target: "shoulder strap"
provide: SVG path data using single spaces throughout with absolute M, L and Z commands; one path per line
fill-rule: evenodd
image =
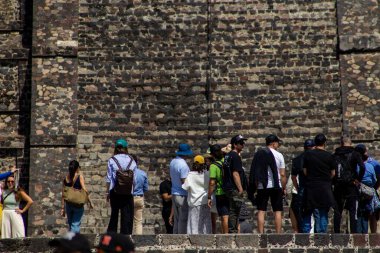
M 119 162 L 116 158 L 117 157 L 111 157 L 116 164 L 118 168 L 118 169 L 122 171 L 122 168 Z M 130 159 L 130 161 L 127 167 L 126 168 L 127 171 L 130 167 L 132 163 L 133 159 L 132 157 L 128 155 L 128 156 Z
M 219 169 L 222 169 L 222 164 L 217 161 L 213 162 L 212 164 L 216 165 Z
M 74 185 L 79 178 L 80 180 L 80 176 L 79 174 L 76 178 L 74 177 L 71 183 L 73 185 L 71 186 L 73 189 Z
M 3 204 L 5 200 L 8 196 L 14 192 L 15 191 L 10 191 L 12 192 L 9 192 L 6 196 L 1 198 L 1 203 Z

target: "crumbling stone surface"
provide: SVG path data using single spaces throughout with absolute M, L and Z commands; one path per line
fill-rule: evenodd
M 380 138 L 380 68 L 380 53 L 374 54 L 363 54 L 343 55 L 340 60 L 341 64 L 341 70 L 343 99 L 344 121 L 344 126 L 347 132 L 351 133 L 354 139 L 363 140 L 372 140 Z
M 79 10 L 78 5 L 78 0 L 69 0 L 65 1 L 53 0 L 34 0 L 34 5 L 33 40 L 33 55 L 48 56 L 65 55 L 76 56 L 78 48 L 78 35 L 77 31 L 78 21 L 78 14 Z
M 11 0 L 7 1 L 1 1 L 0 4 L 0 29 L 3 30 L 7 30 L 20 29 L 22 25 L 21 14 L 21 6 L 23 1 L 21 0 Z
M 339 49 L 343 51 L 362 50 L 376 50 L 380 49 L 380 22 L 379 18 L 380 14 L 380 10 L 379 1 L 377 0 L 368 1 L 364 0 L 353 1 L 347 0 L 337 0 L 338 12 Z
M 31 136 L 43 136 L 44 139 L 38 139 L 32 142 L 40 145 L 45 143 L 45 139 L 53 138 L 56 136 L 68 136 L 77 134 L 77 113 L 76 101 L 77 59 L 56 57 L 58 58 L 51 58 L 35 59 L 33 62 L 33 84 L 32 115 L 32 123 Z M 69 139 L 65 144 L 76 144 L 76 140 L 74 137 L 71 143 Z M 56 137 L 52 144 L 59 144 Z

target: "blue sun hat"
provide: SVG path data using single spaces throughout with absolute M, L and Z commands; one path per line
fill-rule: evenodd
M 115 144 L 115 146 L 121 146 L 123 148 L 127 148 L 128 146 L 128 142 L 124 139 L 118 139 Z
M 181 143 L 180 145 L 179 143 L 178 151 L 176 151 L 176 155 L 183 156 L 189 156 L 193 155 L 193 151 L 191 149 L 190 145 L 185 143 Z

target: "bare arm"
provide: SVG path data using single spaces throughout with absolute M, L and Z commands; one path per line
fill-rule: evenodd
M 171 200 L 172 199 L 172 195 L 171 195 L 168 193 L 163 193 L 161 196 L 164 201 L 167 202 Z
M 237 171 L 233 171 L 233 174 L 232 172 L 234 182 L 238 189 L 239 193 L 242 193 L 243 192 L 243 188 L 242 188 L 240 176 L 238 172 Z
M 65 188 L 64 184 L 64 180 L 62 183 L 62 188 L 61 203 L 61 215 L 64 216 L 65 216 L 65 208 L 64 203 L 65 205 L 64 201 L 64 197 L 63 199 L 64 193 L 64 186 Z
M 331 170 L 330 172 L 331 174 L 331 178 L 334 178 L 335 176 L 335 170 Z
M 25 206 L 22 210 L 19 210 L 20 215 L 21 214 L 26 212 L 30 207 L 33 203 L 33 201 L 29 196 L 29 195 L 25 193 L 25 192 L 21 190 L 19 193 L 21 198 L 26 202 L 27 202 Z
M 282 189 L 286 190 L 284 189 L 286 189 L 286 185 L 287 181 L 285 168 L 280 168 L 280 173 L 281 181 Z
M 213 177 L 211 180 L 210 178 L 209 185 L 208 194 L 208 198 L 210 199 L 212 195 L 215 190 L 216 186 L 215 188 L 216 184 L 216 181 Z
M 208 205 L 211 209 L 212 205 L 212 202 L 211 197 L 214 191 L 215 191 L 216 181 L 213 177 L 212 180 L 211 178 L 209 182 L 208 197 Z
M 81 174 L 80 176 L 80 184 L 83 190 L 87 193 L 88 193 L 87 188 L 86 190 L 84 178 Z
M 173 226 L 174 224 L 174 219 L 173 221 L 174 213 L 174 209 L 172 205 L 171 212 L 169 218 L 169 224 Z
M 292 175 L 291 178 L 293 185 L 298 192 L 298 187 L 297 176 Z

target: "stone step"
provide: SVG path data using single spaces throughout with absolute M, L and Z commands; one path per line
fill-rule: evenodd
M 147 252 L 152 253 L 213 253 L 242 252 L 265 253 L 380 253 L 380 234 L 372 234 L 366 235 L 354 234 L 264 234 L 214 235 L 161 235 L 150 235 L 132 236 L 132 239 L 135 243 L 137 253 Z M 45 253 L 52 252 L 48 245 L 48 241 L 54 238 L 42 237 L 31 237 L 33 238 L 11 239 L 0 239 L 0 252 L 8 253 L 35 252 Z M 85 234 L 95 248 L 99 241 L 100 234 Z

